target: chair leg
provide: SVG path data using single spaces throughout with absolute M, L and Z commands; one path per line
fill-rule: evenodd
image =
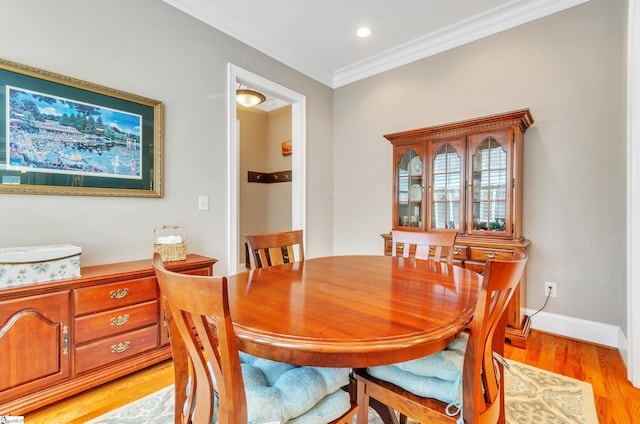
M 368 422 L 369 403 L 370 399 L 368 395 L 365 391 L 365 384 L 358 381 L 357 384 L 357 401 L 358 405 L 357 420 L 357 424 L 367 424 Z
M 357 380 L 357 402 L 359 407 L 357 414 L 357 424 L 368 424 L 369 407 L 375 410 L 380 417 L 384 424 L 399 424 L 397 417 L 393 410 L 376 399 L 370 397 L 366 391 L 366 384 Z M 405 424 L 406 422 L 406 416 L 405 418 Z

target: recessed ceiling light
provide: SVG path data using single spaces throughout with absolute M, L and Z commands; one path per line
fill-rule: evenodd
M 371 33 L 371 30 L 367 27 L 362 27 L 358 29 L 356 33 L 358 37 L 364 38 L 368 37 Z

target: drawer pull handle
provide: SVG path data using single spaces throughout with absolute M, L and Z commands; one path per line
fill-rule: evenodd
M 62 355 L 66 356 L 67 354 L 68 356 L 69 348 L 69 327 L 66 325 L 64 325 L 62 331 L 63 337 L 63 341 L 62 346 L 63 344 L 62 351 Z
M 121 299 L 127 296 L 129 292 L 129 288 L 124 289 L 111 290 L 110 293 L 110 298 L 115 299 Z
M 115 326 L 119 326 L 123 325 L 127 323 L 129 319 L 129 314 L 123 314 L 125 315 L 120 315 L 117 317 L 112 317 L 110 320 L 111 325 Z
M 111 348 L 111 352 L 114 353 L 122 353 L 129 349 L 130 345 L 130 341 L 126 341 L 120 343 L 116 345 L 112 345 Z
M 459 248 L 455 248 L 454 247 L 453 254 L 458 255 L 462 253 L 462 250 Z
M 490 259 L 493 259 L 497 257 L 499 255 L 495 252 L 489 251 L 485 252 L 484 251 L 484 256 Z

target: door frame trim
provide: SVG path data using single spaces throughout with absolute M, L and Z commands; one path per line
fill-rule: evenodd
M 239 162 L 238 129 L 235 98 L 236 82 L 247 85 L 266 94 L 282 99 L 292 105 L 292 229 L 302 229 L 306 239 L 306 183 L 306 97 L 301 94 L 233 64 L 228 62 L 227 102 L 227 142 L 228 182 L 227 186 L 228 200 L 227 220 L 228 222 L 227 241 L 228 274 L 233 274 L 242 271 L 239 267 L 239 210 L 239 179 L 243 176 L 239 175 Z

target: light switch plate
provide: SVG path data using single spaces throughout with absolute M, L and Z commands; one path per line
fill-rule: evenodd
M 205 211 L 209 210 L 209 201 L 208 196 L 199 196 L 199 210 L 201 211 Z

